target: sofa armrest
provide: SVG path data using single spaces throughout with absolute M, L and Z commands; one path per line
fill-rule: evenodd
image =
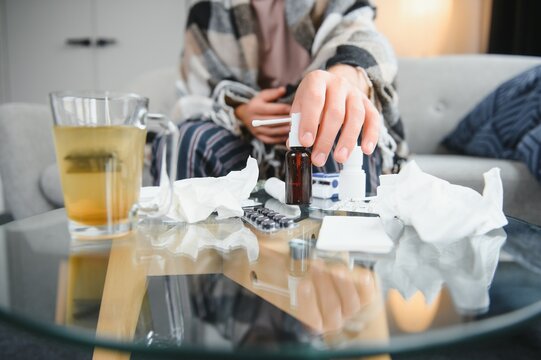
M 52 132 L 53 126 L 51 113 L 48 106 L 22 103 L 13 103 L 0 105 L 0 133 L 2 137 L 0 144 L 0 172 L 3 184 L 7 208 L 16 219 L 33 215 L 50 210 L 54 208 L 44 197 L 39 184 L 42 171 L 48 166 L 55 162 L 55 156 Z

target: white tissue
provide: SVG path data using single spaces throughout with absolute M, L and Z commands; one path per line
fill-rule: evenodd
M 482 195 L 472 189 L 453 184 L 423 172 L 414 161 L 410 161 L 398 175 L 388 175 L 380 177 L 380 185 L 377 190 L 377 200 L 374 206 L 376 211 L 385 222 L 395 217 L 399 218 L 404 224 L 413 226 L 423 241 L 438 243 L 443 242 L 451 242 L 468 237 L 485 234 L 492 230 L 497 229 L 507 224 L 507 220 L 502 210 L 503 200 L 503 190 L 500 175 L 500 169 L 494 168 L 484 174 L 485 187 Z
M 391 251 L 393 247 L 393 242 L 385 231 L 381 221 L 378 217 L 337 216 L 324 216 L 322 224 L 319 233 L 318 240 L 316 245 L 317 249 L 328 251 L 346 251 L 372 253 L 387 253 Z
M 285 204 L 285 183 L 281 180 L 275 177 L 271 177 L 265 181 L 264 188 L 265 191 L 274 198 L 281 202 Z
M 259 172 L 257 161 L 249 156 L 245 169 L 238 171 L 233 171 L 223 177 L 192 178 L 175 181 L 173 199 L 167 217 L 176 221 L 192 223 L 204 220 L 215 211 L 219 212 L 217 219 L 221 219 L 244 215 L 241 205 L 244 200 L 248 199 L 257 182 Z M 166 181 L 162 181 L 159 188 L 143 188 L 141 194 L 142 199 L 148 200 L 152 193 L 158 194 L 155 198 L 155 203 L 163 203 L 163 198 L 168 196 L 169 190 Z

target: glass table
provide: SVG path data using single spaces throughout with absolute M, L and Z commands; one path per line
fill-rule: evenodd
M 324 252 L 315 248 L 322 217 L 330 213 L 316 210 L 306 211 L 296 227 L 271 233 L 262 232 L 237 218 L 219 221 L 213 218 L 198 224 L 141 224 L 135 233 L 120 239 L 82 242 L 69 239 L 65 211 L 61 209 L 4 225 L 0 229 L 0 320 L 23 327 L 37 334 L 94 347 L 94 359 L 107 358 L 109 349 L 122 350 L 125 357 L 135 353 L 165 356 L 272 358 L 339 358 L 381 354 L 385 358 L 394 353 L 442 346 L 504 332 L 522 325 L 541 314 L 541 228 L 512 218 L 506 227 L 481 237 L 465 239 L 444 246 L 423 243 L 408 226 L 395 236 L 395 248 L 388 254 Z M 352 234 L 352 241 L 362 235 Z M 354 215 L 336 211 L 338 215 Z

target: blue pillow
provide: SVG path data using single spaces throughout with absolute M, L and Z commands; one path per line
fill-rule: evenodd
M 468 114 L 461 121 L 455 130 L 444 139 L 443 144 L 452 151 L 464 154 L 486 157 L 517 160 L 523 161 L 537 179 L 541 182 L 541 66 L 536 66 L 503 83 L 483 100 Z

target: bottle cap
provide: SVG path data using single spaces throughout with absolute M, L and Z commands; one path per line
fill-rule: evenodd
M 289 146 L 292 147 L 302 147 L 299 138 L 300 115 L 300 113 L 292 113 L 291 116 L 291 125 L 289 135 Z

